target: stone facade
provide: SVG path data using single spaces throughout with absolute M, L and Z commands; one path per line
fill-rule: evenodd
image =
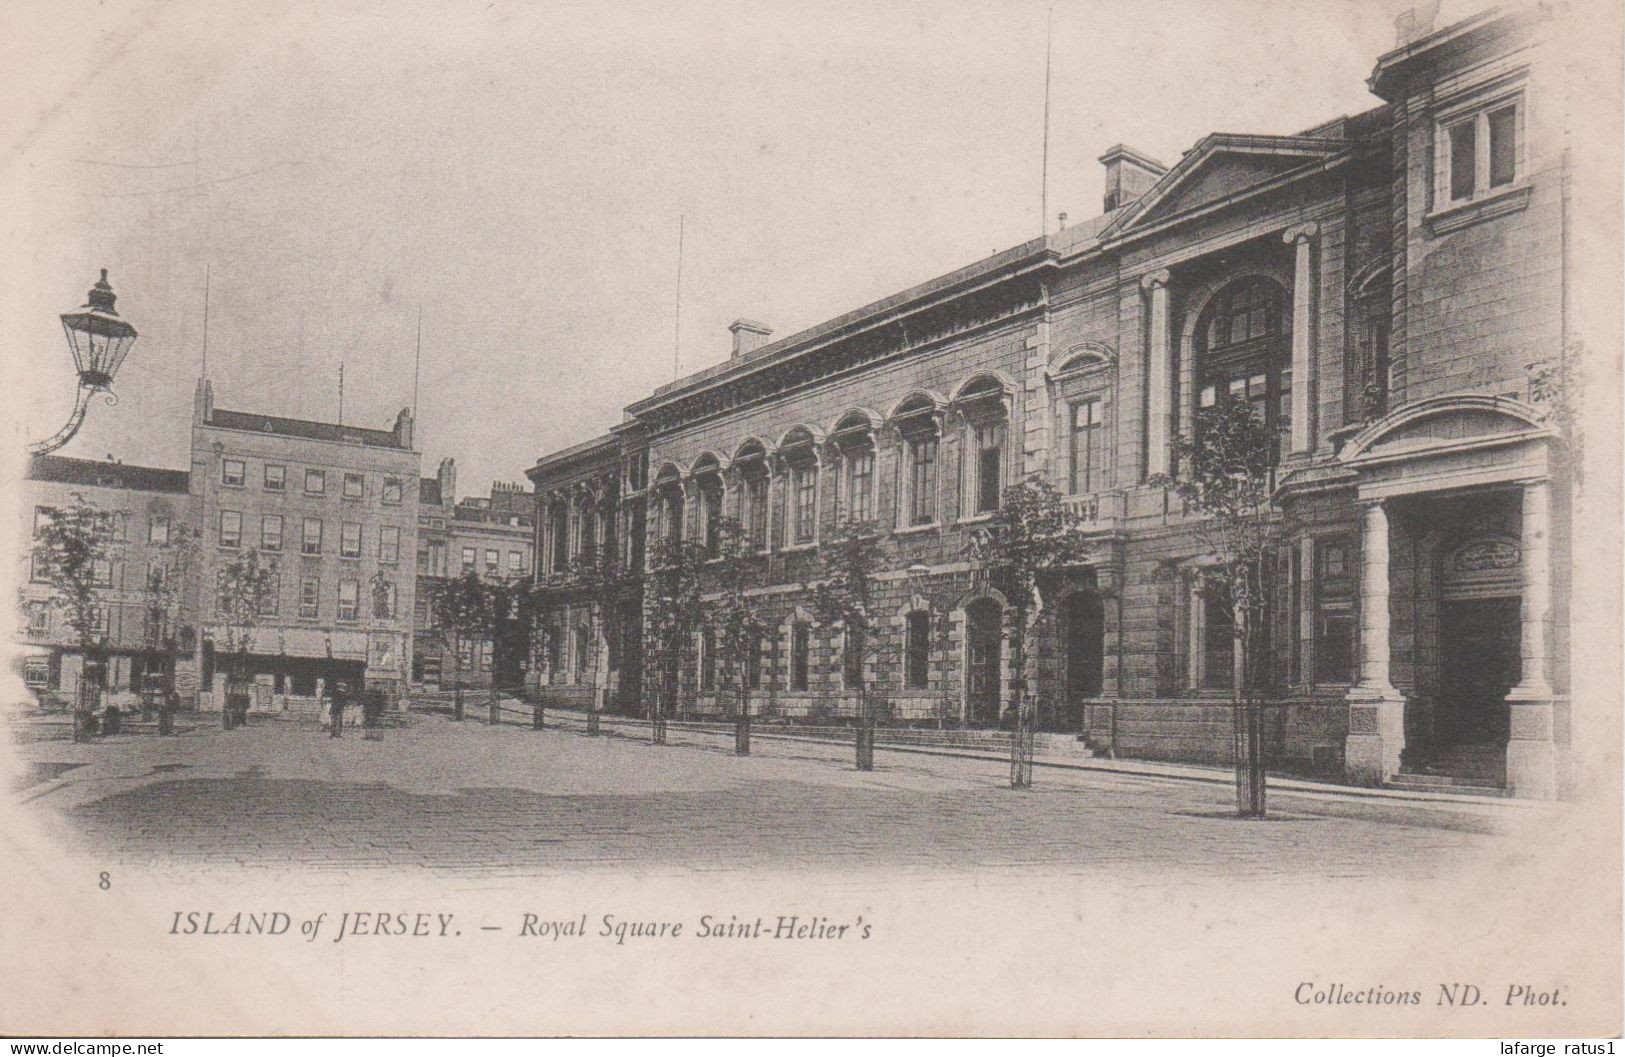
M 196 570 L 187 568 L 185 533 L 198 522 L 198 500 L 189 492 L 187 472 L 47 455 L 31 458 L 18 515 L 25 519 L 16 538 L 29 539 L 43 511 L 83 505 L 108 514 L 106 582 L 97 603 L 101 611 L 104 641 L 92 663 L 103 668 L 91 676 L 116 705 L 131 704 L 147 673 L 173 676 L 176 688 L 189 703 L 200 688 L 195 656 L 196 614 Z M 38 697 L 73 701 L 88 660 L 54 590 L 34 575 L 31 553 L 24 553 L 19 577 L 21 610 L 20 647 L 23 680 Z M 151 590 L 152 575 L 178 577 L 172 592 Z
M 220 569 L 251 548 L 276 561 L 280 578 L 273 610 L 255 624 L 249 664 L 258 689 L 253 707 L 269 711 L 316 710 L 327 684 L 338 679 L 383 690 L 400 703 L 411 668 L 412 622 L 416 585 L 413 573 L 418 513 L 419 454 L 412 448 L 411 414 L 403 409 L 390 431 L 216 409 L 210 382 L 200 380 L 194 404 L 190 482 L 200 510 L 202 584 L 199 652 L 207 687 L 202 706 L 220 708 L 225 677 L 215 651 L 223 633 L 212 589 Z
M 1382 106 L 1293 135 L 1208 135 L 1170 168 L 1122 146 L 1106 153 L 1106 213 L 775 342 L 761 323 L 736 322 L 731 359 L 635 401 L 616 430 L 535 465 L 539 570 L 588 642 L 553 658 L 542 679 L 562 692 L 647 709 L 654 682 L 603 641 L 636 624 L 569 592 L 568 557 L 613 537 L 620 560 L 636 571 L 658 538 L 707 541 L 718 516 L 738 517 L 761 540 L 756 598 L 770 628 L 749 706 L 761 715 L 848 717 L 855 706 L 838 635 L 814 621 L 803 585 L 817 576 L 819 542 L 841 518 L 877 519 L 885 529 L 881 632 L 866 653 L 866 678 L 896 722 L 1000 724 L 1011 699 L 1008 609 L 966 560 L 966 544 L 1005 484 L 1038 474 L 1064 492 L 1094 540 L 1094 559 L 1049 585 L 1031 653 L 1042 722 L 1116 754 L 1221 762 L 1231 753 L 1230 643 L 1203 569 L 1212 560 L 1195 520 L 1151 478 L 1178 471 L 1175 443 L 1220 393 L 1248 400 L 1280 434 L 1276 499 L 1286 533 L 1271 594 L 1268 748 L 1273 766 L 1360 782 L 1481 783 L 1536 797 L 1561 793 L 1565 763 L 1569 483 L 1545 396 L 1570 356 L 1563 326 L 1565 185 L 1560 102 L 1547 94 L 1544 14 L 1492 12 L 1413 40 L 1379 59 L 1370 83 Z M 676 710 L 720 711 L 699 642 L 684 664 Z M 612 692 L 637 680 L 641 697 Z

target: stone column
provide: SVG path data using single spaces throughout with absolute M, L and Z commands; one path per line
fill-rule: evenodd
M 1150 313 L 1147 368 L 1146 440 L 1147 450 L 1146 464 L 1148 476 L 1169 473 L 1170 451 L 1171 348 L 1168 289 L 1170 274 L 1165 268 L 1148 274 L 1141 279 L 1142 288 L 1150 295 Z
M 1283 234 L 1284 241 L 1295 249 L 1294 282 L 1292 297 L 1292 376 L 1290 452 L 1307 454 L 1313 445 L 1312 416 L 1312 396 L 1315 385 L 1313 315 L 1315 284 L 1313 244 L 1318 235 L 1318 225 L 1308 222 L 1290 228 Z
M 1386 509 L 1380 501 L 1365 505 L 1363 524 L 1360 611 L 1360 682 L 1347 693 L 1349 729 L 1345 745 L 1345 770 L 1349 780 L 1365 784 L 1379 784 L 1398 773 L 1404 742 L 1404 699 L 1390 681 L 1390 612 L 1389 523 Z
M 1522 565 L 1521 635 L 1521 681 L 1508 693 L 1509 725 L 1506 772 L 1509 793 L 1522 797 L 1549 799 L 1556 797 L 1556 754 L 1553 740 L 1554 694 L 1548 679 L 1547 625 L 1550 603 L 1550 483 L 1541 481 L 1525 484 L 1522 501 L 1521 555 Z

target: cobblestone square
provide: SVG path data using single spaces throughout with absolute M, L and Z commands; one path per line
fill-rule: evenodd
M 1041 767 L 1033 790 L 1012 792 L 1002 761 L 880 751 L 872 774 L 854 770 L 849 746 L 757 736 L 751 757 L 734 757 L 731 737 L 673 727 L 670 745 L 652 745 L 644 728 L 626 726 L 594 739 L 566 726 L 542 730 L 414 714 L 374 742 L 351 730 L 333 740 L 313 722 L 265 720 L 229 733 L 201 722 L 175 739 L 126 734 L 81 745 L 44 736 L 20 741 L 29 768 L 16 799 L 59 820 L 72 837 L 112 860 L 248 867 L 289 864 L 541 874 L 603 870 L 636 873 L 784 870 L 947 873 L 1012 870 L 1161 878 L 1427 877 L 1461 868 L 1466 860 L 1509 853 L 1507 808 L 1499 803 L 1441 813 L 1425 802 L 1277 790 L 1267 822 L 1233 819 L 1233 793 L 1221 782 L 1194 782 Z

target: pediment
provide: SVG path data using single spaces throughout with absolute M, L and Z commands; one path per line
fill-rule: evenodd
M 1350 146 L 1346 141 L 1301 137 L 1276 137 L 1213 135 L 1206 138 L 1167 173 L 1113 225 L 1115 232 L 1124 232 L 1198 210 L 1328 160 Z
M 1548 434 L 1531 407 L 1505 398 L 1465 396 L 1438 398 L 1406 407 L 1367 427 L 1349 441 L 1339 457 L 1346 463 L 1365 463 L 1424 455 L 1544 437 Z

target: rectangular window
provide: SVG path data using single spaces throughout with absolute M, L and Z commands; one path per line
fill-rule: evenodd
M 245 464 L 241 459 L 222 459 L 222 484 L 233 487 L 243 487 L 245 479 Z
M 54 519 L 54 508 L 40 506 L 35 508 L 33 535 L 37 538 Z
M 118 512 L 112 515 L 112 537 L 114 542 L 126 542 L 128 533 L 128 513 Z
M 308 517 L 303 520 L 302 541 L 302 554 L 314 556 L 321 555 L 323 548 L 323 523 L 321 519 Z
M 937 471 L 938 439 L 933 436 L 914 440 L 910 446 L 911 459 L 910 496 L 910 525 L 930 525 L 936 520 L 937 504 Z
M 351 579 L 340 580 L 338 596 L 338 620 L 343 621 L 354 621 L 358 620 L 359 594 L 359 585 L 358 581 Z
M 1351 538 L 1316 540 L 1314 598 L 1315 603 L 1313 673 L 1315 683 L 1353 683 L 1357 637 L 1355 557 Z
M 909 613 L 907 618 L 905 652 L 905 683 L 907 688 L 913 690 L 928 690 L 930 643 L 930 613 L 924 610 L 916 610 Z
M 262 515 L 260 548 L 269 551 L 281 551 L 283 543 L 283 517 L 279 515 Z
M 1089 494 L 1101 488 L 1102 455 L 1101 448 L 1102 426 L 1101 399 L 1091 398 L 1074 404 L 1072 410 L 1072 434 L 1069 491 L 1073 494 Z
M 463 547 L 461 553 L 461 563 L 463 572 L 468 573 L 476 571 L 477 563 L 477 552 L 475 548 L 471 547 Z
M 768 478 L 764 473 L 747 479 L 746 492 L 748 507 L 747 523 L 750 541 L 758 550 L 767 546 L 768 504 Z
M 1477 117 L 1450 127 L 1447 132 L 1449 144 L 1450 190 L 1450 201 L 1463 201 L 1471 198 L 1475 190 L 1476 162 Z
M 223 547 L 236 548 L 241 545 L 241 512 L 222 510 L 219 515 L 219 545 Z
M 262 616 L 275 616 L 279 609 L 280 579 L 278 573 L 273 570 L 270 575 L 265 593 L 259 601 L 258 614 Z
M 482 643 L 481 650 L 480 666 L 482 671 L 488 672 L 492 671 L 494 650 L 491 643 Z
M 1514 99 L 1473 112 L 1470 116 L 1451 119 L 1437 128 L 1440 142 L 1437 152 L 1437 195 L 1440 207 L 1472 201 L 1497 189 L 1513 185 L 1519 177 L 1519 100 Z
M 50 688 L 50 659 L 43 657 L 31 657 L 24 660 L 24 679 L 25 685 L 32 689 L 40 690 Z
M 810 630 L 807 624 L 797 623 L 791 628 L 790 661 L 790 690 L 805 691 L 809 686 L 810 648 Z
M 170 521 L 168 517 L 160 516 L 155 516 L 150 519 L 149 526 L 149 544 L 162 546 L 168 544 L 170 536 Z
M 400 530 L 398 526 L 385 525 L 380 527 L 379 550 L 379 559 L 380 563 L 393 564 L 398 563 L 400 546 Z
M 167 570 L 165 564 L 160 560 L 155 559 L 148 562 L 147 579 L 147 591 L 156 593 L 163 590 L 167 576 Z
M 372 592 L 373 610 L 374 618 L 380 620 L 392 620 L 395 616 L 397 600 L 397 594 L 396 585 L 388 582 L 377 581 Z
M 318 577 L 311 576 L 302 578 L 301 583 L 299 617 L 313 619 L 318 617 L 319 613 L 320 581 Z
M 263 474 L 263 488 L 268 491 L 281 492 L 285 491 L 286 483 L 286 469 L 284 465 L 267 463 L 264 467 Z
M 795 514 L 794 539 L 797 544 L 811 543 L 815 539 L 817 476 L 816 467 L 808 465 L 795 468 L 793 472 L 793 482 L 795 498 Z
M 317 469 L 307 469 L 305 473 L 305 482 L 304 489 L 306 495 L 319 496 L 325 495 L 325 471 Z
M 93 559 L 92 566 L 93 582 L 99 586 L 111 586 L 113 582 L 113 571 L 112 562 L 108 559 Z
M 1002 493 L 1002 449 L 1004 440 L 1004 428 L 1002 424 L 977 426 L 975 433 L 977 485 L 976 490 L 976 513 L 990 512 L 998 509 Z
M 1229 593 L 1217 580 L 1208 580 L 1202 596 L 1203 633 L 1202 638 L 1204 687 L 1211 689 L 1229 689 L 1232 685 L 1235 657 L 1234 642 L 1234 616 Z
M 498 550 L 494 549 L 486 549 L 484 552 L 484 570 L 486 574 L 495 576 L 500 570 L 500 555 Z
M 381 500 L 384 504 L 397 505 L 402 502 L 403 492 L 403 482 L 400 478 L 384 477 L 383 482 Z
M 361 554 L 361 532 L 362 526 L 358 523 L 343 522 L 341 526 L 341 538 L 340 557 L 345 558 L 359 558 Z
M 48 557 L 43 551 L 33 551 L 30 555 L 30 582 L 41 583 L 49 582 L 51 569 Z
M 1489 187 L 1494 188 L 1510 184 L 1515 180 L 1516 166 L 1516 121 L 1517 111 L 1514 105 L 1489 112 L 1487 121 L 1489 137 Z
M 50 620 L 50 610 L 48 604 L 41 602 L 32 602 L 28 604 L 27 619 L 27 634 L 37 637 L 48 635 Z
M 508 572 L 510 576 L 517 576 L 522 574 L 524 570 L 524 556 L 522 551 L 508 551 Z
M 357 473 L 345 473 L 343 479 L 342 494 L 345 499 L 359 499 L 364 498 L 365 492 L 364 476 Z

